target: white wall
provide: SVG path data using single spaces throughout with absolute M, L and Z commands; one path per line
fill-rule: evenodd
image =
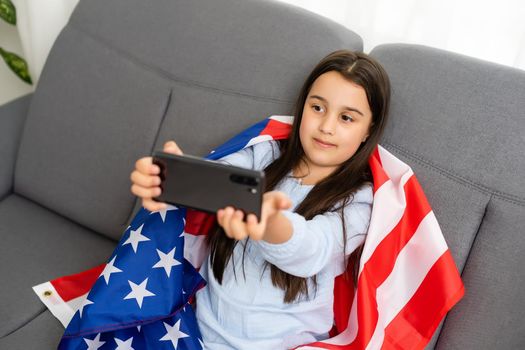
M 354 31 L 362 37 L 364 44 L 364 51 L 369 52 L 373 47 L 385 43 L 405 43 L 426 45 L 525 70 L 525 0 L 347 0 L 280 0 L 309 10 L 329 18 Z

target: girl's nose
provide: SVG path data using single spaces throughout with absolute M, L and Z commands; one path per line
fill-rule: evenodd
M 335 125 L 337 117 L 335 116 L 330 115 L 326 115 L 323 119 L 319 126 L 319 130 L 323 133 L 326 134 L 333 135 L 335 130 Z

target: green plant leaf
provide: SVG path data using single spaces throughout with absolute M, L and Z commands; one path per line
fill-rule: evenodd
M 0 17 L 4 19 L 7 22 L 13 25 L 16 25 L 16 11 L 15 7 L 11 1 L 12 0 L 0 0 Z
M 27 64 L 25 60 L 19 56 L 13 53 L 3 50 L 0 46 L 0 54 L 3 58 L 9 67 L 17 76 L 28 84 L 33 84 L 29 73 Z

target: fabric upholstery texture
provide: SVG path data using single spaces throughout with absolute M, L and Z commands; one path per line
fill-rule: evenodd
M 129 190 L 129 174 L 137 158 L 150 152 L 172 93 L 166 81 L 126 60 L 122 60 L 119 55 L 72 29 L 65 29 L 53 50 L 32 101 L 21 142 L 15 173 L 15 191 L 59 213 L 108 236 L 117 239 L 125 228 L 134 199 Z
M 32 95 L 30 94 L 19 98 L 6 104 L 2 108 L 2 114 L 0 120 L 0 158 L 2 162 L 0 169 L 0 200 L 11 192 L 13 185 L 14 167 L 18 151 L 18 144 L 27 114 Z
M 46 281 L 59 276 L 75 273 L 100 264 L 104 262 L 114 249 L 115 243 L 111 240 L 63 217 L 17 194 L 13 194 L 0 202 L 0 236 L 2 240 L 0 247 L 0 274 L 3 278 L 0 294 L 1 305 L 0 310 L 0 338 L 16 330 L 44 311 L 45 307 L 35 296 L 32 287 L 40 282 Z
M 0 349 L 10 350 L 17 349 L 31 350 L 56 349 L 57 347 L 58 341 L 64 332 L 64 329 L 61 323 L 52 315 L 50 311 L 45 310 L 37 316 L 25 326 L 19 329 L 7 337 L 0 338 Z

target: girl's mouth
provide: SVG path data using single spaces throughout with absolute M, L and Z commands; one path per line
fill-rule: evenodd
M 318 145 L 323 148 L 326 148 L 335 147 L 335 145 L 327 142 L 325 142 L 319 139 L 315 138 L 314 137 L 314 142 Z

